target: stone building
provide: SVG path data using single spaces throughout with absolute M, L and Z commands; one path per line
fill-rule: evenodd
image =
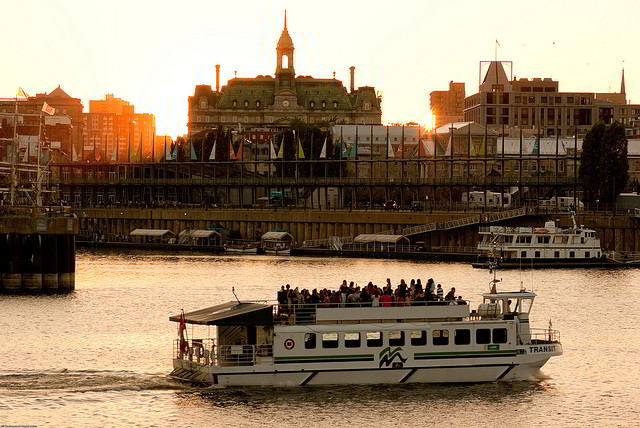
M 219 74 L 219 65 L 216 66 L 216 85 L 215 90 L 209 85 L 197 85 L 193 95 L 188 98 L 188 128 L 191 135 L 221 125 L 236 125 L 240 124 L 244 127 L 262 126 L 266 124 L 286 126 L 294 119 L 309 123 L 381 124 L 381 97 L 376 94 L 375 88 L 369 86 L 355 87 L 355 67 L 351 67 L 351 79 L 349 91 L 342 82 L 334 78 L 322 79 L 301 75 L 296 75 L 294 65 L 294 43 L 288 32 L 285 13 L 284 28 L 276 47 L 276 64 L 275 75 L 260 75 L 254 78 L 234 78 L 229 80 L 225 86 L 220 87 Z
M 573 136 L 577 128 L 578 135 L 584 135 L 596 122 L 601 121 L 609 124 L 615 121 L 628 125 L 640 117 L 640 105 L 628 104 L 626 98 L 626 92 L 623 73 L 620 93 L 566 92 L 560 92 L 559 82 L 550 78 L 512 78 L 507 75 L 501 61 L 491 61 L 478 92 L 465 98 L 464 113 L 464 121 L 471 121 L 497 129 L 504 129 L 513 135 L 519 133 L 521 128 L 526 135 L 555 136 Z

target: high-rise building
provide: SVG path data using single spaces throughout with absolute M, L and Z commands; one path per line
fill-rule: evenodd
M 356 124 L 381 124 L 381 99 L 372 86 L 355 87 L 355 67 L 350 68 L 350 89 L 345 88 L 341 81 L 334 78 L 320 79 L 309 76 L 296 75 L 294 67 L 294 43 L 288 32 L 285 12 L 284 28 L 276 47 L 276 63 L 275 76 L 267 75 L 260 75 L 254 78 L 234 78 L 228 81 L 227 85 L 220 87 L 219 74 L 219 65 L 216 66 L 216 86 L 214 91 L 210 85 L 198 85 L 188 100 L 189 117 L 188 122 L 189 133 L 192 134 L 221 125 L 261 126 L 267 124 L 279 124 L 286 126 L 293 120 L 300 120 L 309 123 L 327 122 Z
M 445 91 L 432 91 L 430 94 L 430 106 L 432 114 L 435 116 L 435 124 L 434 128 L 440 127 L 448 123 L 462 122 L 464 118 L 465 83 L 454 82 L 452 80 L 449 84 L 449 90 Z
M 477 92 L 465 98 L 464 119 L 499 130 L 504 127 L 506 131 L 512 134 L 521 130 L 525 134 L 547 136 L 572 136 L 576 133 L 583 136 L 598 120 L 608 124 L 617 121 L 629 127 L 640 118 L 640 105 L 628 104 L 626 98 L 626 92 L 623 73 L 620 93 L 564 92 L 559 91 L 559 82 L 550 78 L 511 78 L 507 76 L 501 61 L 491 61 Z
M 90 100 L 90 112 L 83 114 L 84 128 L 82 149 L 78 154 L 80 160 L 94 162 L 139 162 L 162 158 L 162 153 L 156 153 L 154 145 L 155 139 L 155 115 L 147 113 L 136 113 L 133 105 L 122 99 L 114 97 L 113 94 L 107 94 L 104 100 Z

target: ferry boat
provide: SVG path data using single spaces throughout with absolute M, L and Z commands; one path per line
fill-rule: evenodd
M 285 231 L 270 231 L 262 235 L 261 240 L 261 247 L 265 254 L 270 255 L 290 255 L 294 243 L 294 239 L 292 235 Z
M 250 241 L 237 240 L 233 241 L 227 241 L 223 246 L 225 253 L 248 254 L 257 254 L 258 250 L 260 247 L 260 242 L 256 241 Z
M 414 302 L 410 305 L 382 307 L 333 304 L 280 305 L 263 302 L 247 302 L 235 301 L 169 317 L 178 324 L 178 337 L 173 344 L 173 377 L 190 382 L 221 386 L 294 386 L 342 384 L 465 383 L 523 380 L 531 378 L 552 357 L 563 353 L 559 331 L 550 329 L 532 329 L 529 324 L 531 307 L 537 294 L 530 291 L 496 292 L 494 279 L 492 290 L 482 295 L 482 303 L 473 309 L 468 302 Z M 192 338 L 186 337 L 188 323 L 200 329 Z M 210 338 L 205 334 L 213 325 L 216 336 Z
M 567 228 L 557 227 L 554 221 L 546 221 L 543 227 L 518 227 L 496 226 L 482 227 L 479 232 L 481 238 L 477 248 L 481 253 L 478 263 L 473 263 L 474 267 L 486 268 L 493 257 L 498 257 L 500 261 L 500 267 L 511 267 L 535 265 L 542 266 L 579 266 L 608 264 L 595 230 L 579 226 L 572 215 L 573 227 Z

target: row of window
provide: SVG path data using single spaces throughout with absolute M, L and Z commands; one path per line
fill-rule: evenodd
M 574 258 L 577 256 L 576 255 L 575 251 L 569 251 L 569 258 Z M 584 254 L 584 258 L 591 258 L 591 252 L 587 250 Z M 540 258 L 541 256 L 541 252 L 539 251 L 535 251 L 534 254 L 534 258 Z M 521 258 L 526 258 L 528 253 L 527 251 L 521 251 Z M 560 258 L 560 251 L 554 251 L 554 258 Z M 596 257 L 600 257 L 600 251 L 596 253 Z
M 316 349 L 319 340 L 322 348 L 330 349 L 339 347 L 342 338 L 344 348 L 358 348 L 364 345 L 368 347 L 383 347 L 387 335 L 388 346 L 405 346 L 408 336 L 411 346 L 426 346 L 428 342 L 428 333 L 424 330 L 414 330 L 405 335 L 405 331 L 393 331 L 385 333 L 379 331 L 362 333 L 358 332 L 348 332 L 344 333 L 332 332 L 319 334 L 313 333 L 306 333 L 304 339 L 305 349 Z M 475 329 L 475 344 L 500 344 L 507 343 L 508 336 L 506 328 L 498 328 L 490 329 Z M 450 333 L 449 329 L 436 329 L 431 331 L 431 343 L 435 346 L 449 345 Z M 453 334 L 453 344 L 458 345 L 470 345 L 472 341 L 472 329 L 454 329 Z

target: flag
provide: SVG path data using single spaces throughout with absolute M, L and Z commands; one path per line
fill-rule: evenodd
M 172 151 L 170 160 L 176 161 L 178 157 L 178 146 L 177 142 L 174 142 L 174 146 L 173 151 Z
M 49 115 L 54 115 L 55 113 L 55 108 L 49 106 L 45 101 L 42 108 L 42 112 L 44 112 L 48 114 Z
M 194 146 L 195 145 L 191 144 L 191 155 L 190 157 L 192 161 L 198 160 L 197 159 L 197 157 Z
M 16 94 L 17 97 L 28 98 L 28 96 L 24 90 L 22 89 L 24 88 L 19 87 Z
M 233 146 L 231 142 L 229 142 L 229 159 L 232 160 L 236 159 L 236 155 Z
M 98 162 L 100 161 L 101 157 L 101 152 L 99 151 L 97 151 L 95 156 L 95 160 Z
M 297 159 L 305 159 L 305 155 L 303 149 L 301 145 L 300 139 L 298 137 L 298 142 L 297 151 L 296 155 Z
M 215 160 L 216 156 L 216 148 L 217 138 L 214 142 L 209 158 L 209 160 Z
M 77 152 L 75 147 L 76 146 L 72 144 L 72 162 L 74 162 L 78 160 L 78 157 Z
M 273 143 L 273 141 L 271 141 L 269 142 L 270 148 L 270 159 L 276 159 L 277 157 Z
M 418 155 L 420 158 L 429 156 L 429 153 L 426 145 L 426 141 L 422 140 L 419 140 L 419 150 Z
M 388 137 L 387 140 L 387 149 L 388 157 L 390 158 L 394 158 L 394 152 L 393 147 Z
M 245 141 L 249 141 L 245 139 L 241 139 L 238 151 L 235 156 L 236 159 L 243 160 L 244 156 L 244 145 Z
M 283 135 L 281 143 L 277 156 L 278 159 L 283 159 L 284 157 L 284 135 Z
M 178 327 L 179 345 L 179 349 L 182 354 L 187 353 L 189 349 L 188 341 L 186 335 L 187 331 L 186 326 L 186 320 L 184 315 L 184 311 L 182 311 Z
M 322 159 L 326 159 L 326 150 L 327 138 L 325 135 L 325 138 L 322 149 L 320 154 L 320 158 Z

